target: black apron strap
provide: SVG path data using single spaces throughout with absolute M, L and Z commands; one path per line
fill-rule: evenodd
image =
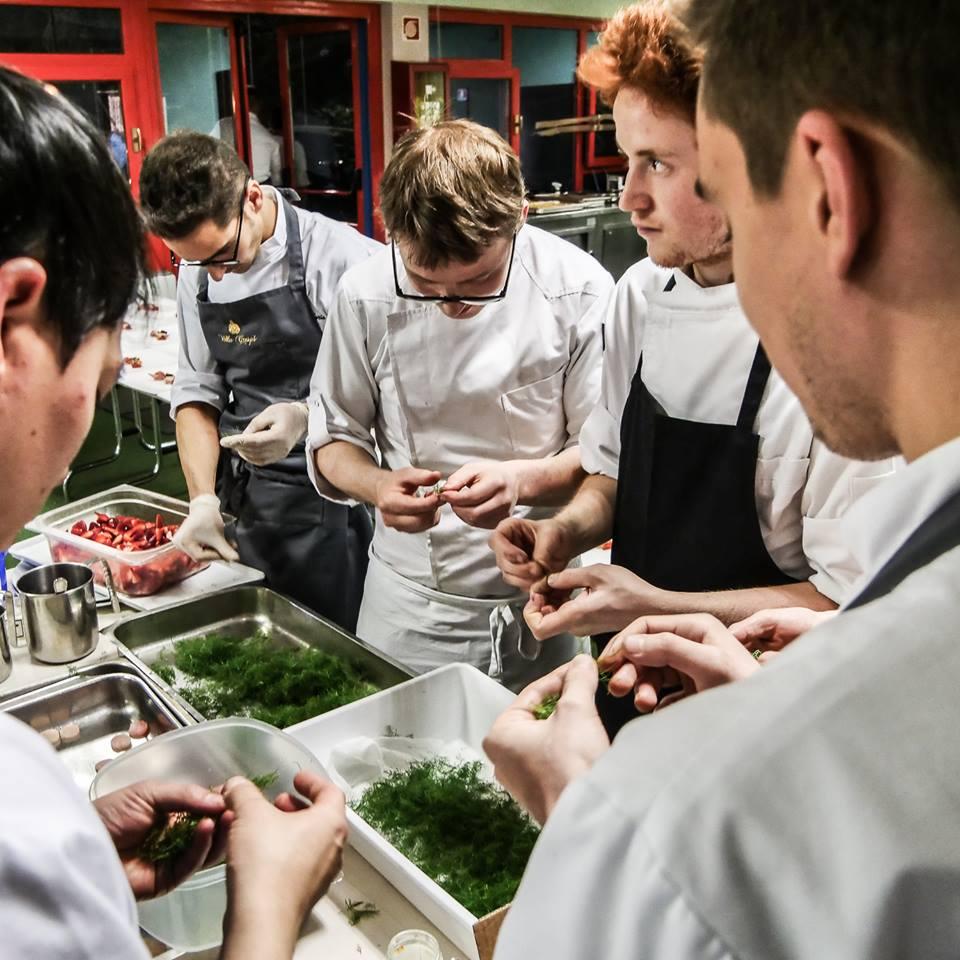
M 209 276 L 206 268 L 201 268 L 197 299 L 201 302 L 208 302 L 208 296 Z
M 737 426 L 742 429 L 753 430 L 771 370 L 771 365 L 762 344 L 758 344 L 749 375 L 737 422 Z
M 672 273 L 664 288 L 663 292 L 671 292 L 676 286 L 676 277 Z
M 286 223 L 287 237 L 288 284 L 295 289 L 301 290 L 306 293 L 304 264 L 298 217 L 292 205 L 284 200 L 278 192 L 278 205 L 282 208 Z
M 890 593 L 911 574 L 960 544 L 960 491 L 957 491 L 917 528 L 856 598 L 844 609 L 852 609 L 864 605 Z

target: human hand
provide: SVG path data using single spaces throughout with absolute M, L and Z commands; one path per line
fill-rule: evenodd
M 510 516 L 519 499 L 519 479 L 516 468 L 512 464 L 492 461 L 479 461 L 465 464 L 449 476 L 440 495 L 441 502 L 450 504 L 455 514 L 466 523 L 475 527 L 492 530 L 503 520 Z
M 588 770 L 609 747 L 609 740 L 597 712 L 594 700 L 598 682 L 597 666 L 590 656 L 581 655 L 523 689 L 510 708 L 500 715 L 483 742 L 483 748 L 493 764 L 496 778 L 520 804 L 541 824 L 545 822 L 567 784 Z M 536 719 L 533 710 L 554 694 L 559 697 L 555 711 L 545 720 Z
M 573 553 L 570 536 L 564 526 L 554 519 L 536 521 L 518 517 L 512 517 L 500 522 L 491 537 L 489 543 L 505 582 L 513 586 L 528 590 L 547 574 L 563 570 L 572 559 Z
M 196 870 L 222 859 L 230 817 L 225 812 L 224 797 L 201 786 L 153 781 L 143 781 L 96 799 L 93 804 L 116 848 L 132 890 L 137 899 L 151 898 L 169 892 Z M 194 831 L 191 845 L 180 857 L 171 862 L 155 864 L 143 858 L 139 850 L 147 836 L 161 818 L 180 811 L 201 817 Z
M 603 563 L 581 568 L 570 568 L 551 574 L 532 586 L 530 600 L 524 610 L 524 618 L 536 638 L 542 641 L 566 633 L 583 636 L 620 630 L 645 609 L 656 608 L 654 599 L 661 591 L 623 567 Z M 574 590 L 582 590 L 576 597 L 571 596 Z
M 347 833 L 344 796 L 338 788 L 313 771 L 302 770 L 294 777 L 294 787 L 310 801 L 309 807 L 287 794 L 281 794 L 272 805 L 254 784 L 241 777 L 231 778 L 224 787 L 224 797 L 228 810 L 234 817 L 227 836 L 227 880 L 228 910 L 226 928 L 253 922 L 260 917 L 267 918 L 274 939 L 294 941 L 306 915 L 339 872 Z
M 303 439 L 307 431 L 309 415 L 307 405 L 298 401 L 271 404 L 250 420 L 244 432 L 220 438 L 220 447 L 235 452 L 244 460 L 256 466 L 264 466 L 281 460 L 288 455 L 295 445 Z
M 749 676 L 760 668 L 753 656 L 719 620 L 706 614 L 640 617 L 611 640 L 598 659 L 599 668 L 610 674 L 607 689 L 612 696 L 624 696 L 632 692 L 637 710 L 647 712 L 699 691 Z M 661 690 L 680 685 L 683 691 L 660 700 Z
M 214 494 L 203 494 L 193 498 L 190 502 L 188 517 L 184 520 L 172 541 L 196 561 L 217 560 L 221 559 L 233 562 L 240 560 L 236 549 L 226 540 L 219 498 Z
M 836 616 L 837 610 L 817 611 L 802 607 L 787 607 L 760 611 L 730 626 L 730 632 L 750 650 L 763 650 L 759 658 L 762 662 L 773 653 L 782 649 L 799 636 L 816 626 Z
M 441 478 L 441 473 L 413 467 L 407 467 L 391 471 L 383 471 L 377 481 L 375 493 L 375 505 L 380 512 L 386 526 L 400 531 L 414 533 L 428 530 L 439 523 L 442 504 L 437 493 L 433 492 L 421 497 L 415 496 L 419 487 L 433 487 Z

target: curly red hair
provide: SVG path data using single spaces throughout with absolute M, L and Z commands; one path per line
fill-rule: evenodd
M 585 84 L 596 89 L 603 100 L 611 106 L 620 88 L 627 86 L 641 91 L 662 108 L 678 112 L 693 121 L 695 114 L 697 93 L 701 71 L 701 56 L 689 39 L 682 24 L 662 2 L 644 2 L 623 8 L 606 23 L 597 44 L 581 58 L 577 74 Z

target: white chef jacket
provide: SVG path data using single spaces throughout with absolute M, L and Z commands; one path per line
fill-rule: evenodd
M 414 466 L 438 471 L 445 477 L 472 460 L 538 459 L 551 456 L 576 443 L 581 427 L 599 395 L 600 349 L 598 325 L 589 308 L 612 288 L 613 280 L 595 259 L 561 238 L 525 225 L 518 235 L 507 297 L 468 319 L 451 319 L 436 306 L 397 298 L 389 248 L 346 273 L 328 320 L 311 387 L 307 459 L 310 475 L 321 494 L 336 501 L 347 499 L 316 473 L 312 452 L 336 439 L 351 442 L 374 456 L 377 447 L 386 469 Z M 416 535 L 387 528 L 378 513 L 372 555 L 404 577 L 440 592 L 474 598 L 514 597 L 518 591 L 504 583 L 488 544 L 490 532 L 470 527 L 445 506 L 438 527 Z M 398 256 L 401 287 L 409 287 Z
M 627 270 L 606 302 L 594 308 L 602 313 L 604 351 L 601 400 L 584 425 L 580 438 L 581 458 L 585 471 L 618 479 L 621 417 L 641 354 L 643 383 L 669 416 L 693 421 L 735 425 L 759 339 L 739 306 L 735 283 L 703 288 L 683 272 L 659 267 L 647 258 Z M 852 503 L 903 465 L 899 458 L 867 463 L 839 457 L 816 438 L 798 399 L 774 369 L 770 375 L 754 427 L 760 437 L 756 478 L 756 500 L 760 528 L 769 556 L 787 576 L 808 580 L 824 595 L 839 603 L 863 569 L 851 553 L 841 530 L 841 520 Z M 664 289 L 672 276 L 677 283 L 669 293 Z
M 53 750 L 41 737 L 19 721 L 0 713 L 0 957 L 22 960 L 132 960 L 150 957 L 139 935 L 135 901 L 114 847 L 102 823 Z
M 282 179 L 282 158 L 281 149 L 282 139 L 272 134 L 262 123 L 256 114 L 251 111 L 249 121 L 252 151 L 252 174 L 255 179 L 262 183 L 269 178 L 272 184 L 279 185 Z M 227 142 L 236 149 L 236 139 L 234 118 L 231 116 L 220 119 L 211 132 L 211 136 Z
M 890 594 L 830 620 L 793 645 L 750 679 L 703 693 L 626 726 L 591 772 L 565 789 L 535 849 L 500 936 L 494 960 L 621 958 L 668 960 L 759 958 L 766 960 L 954 960 L 960 953 L 960 831 L 956 827 L 960 796 L 957 678 L 960 670 L 960 549 L 954 549 L 909 577 Z M 960 438 L 912 464 L 863 500 L 859 509 L 881 517 L 902 506 L 909 533 L 955 490 L 960 472 Z
M 294 207 L 300 227 L 307 295 L 318 317 L 321 330 L 332 305 L 337 284 L 344 271 L 384 248 L 381 243 L 365 236 L 349 225 Z M 202 268 L 194 266 L 181 266 L 177 286 L 177 302 L 181 344 L 179 363 L 172 391 L 171 415 L 175 417 L 177 409 L 185 403 L 202 402 L 222 411 L 229 400 L 229 389 L 219 366 L 210 352 L 199 319 L 197 294 Z M 287 258 L 287 224 L 280 205 L 273 236 L 263 242 L 251 267 L 243 273 L 228 273 L 219 281 L 209 280 L 208 299 L 216 304 L 232 302 L 287 285 L 289 270 Z M 263 191 L 276 199 L 276 191 L 266 186 Z

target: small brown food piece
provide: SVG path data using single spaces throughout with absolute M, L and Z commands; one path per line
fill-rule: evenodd
M 61 741 L 60 732 L 56 729 L 51 728 L 42 731 L 41 734 L 53 747 L 59 747 Z
M 134 739 L 141 739 L 146 738 L 149 732 L 149 727 L 146 721 L 141 719 L 133 721 L 129 729 L 129 736 Z
M 61 742 L 65 744 L 73 742 L 80 738 L 80 728 L 76 721 L 60 725 L 60 731 Z
M 132 748 L 132 743 L 129 735 L 125 733 L 121 733 L 114 736 L 111 740 L 111 748 L 116 752 L 124 752 Z
M 107 758 L 96 762 L 95 767 L 95 771 L 98 772 L 111 762 L 111 758 Z

